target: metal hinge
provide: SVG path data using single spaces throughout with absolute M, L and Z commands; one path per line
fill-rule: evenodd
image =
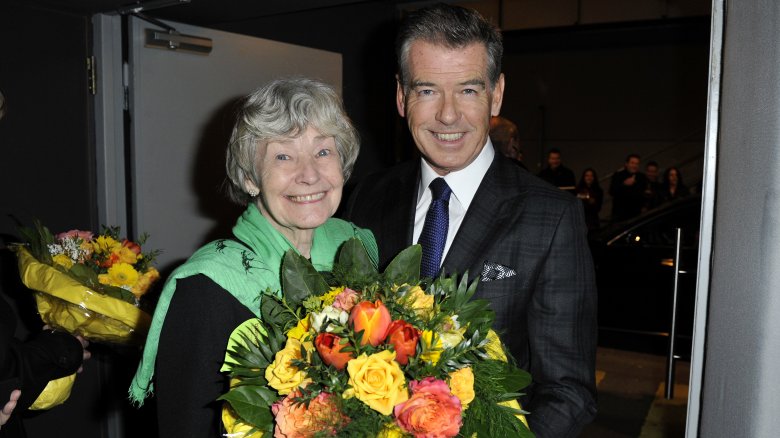
M 87 74 L 88 90 L 92 95 L 96 95 L 96 64 L 94 56 L 90 56 L 86 58 L 87 70 Z

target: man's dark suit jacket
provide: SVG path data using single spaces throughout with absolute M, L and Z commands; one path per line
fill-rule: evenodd
M 521 367 L 529 371 L 534 381 L 524 402 L 531 429 L 538 437 L 575 437 L 595 415 L 596 294 L 591 256 L 587 244 L 582 208 L 578 199 L 540 180 L 497 153 L 480 185 L 443 263 L 443 272 L 463 274 L 467 269 L 471 279 L 487 268 L 493 278 L 502 265 L 515 271 L 517 275 L 490 281 L 483 275 L 475 298 L 489 299 L 496 314 L 495 327 Z M 416 160 L 395 167 L 381 174 L 369 177 L 356 187 L 345 212 L 347 219 L 374 232 L 380 249 L 380 266 L 384 267 L 401 250 L 412 244 L 416 199 L 421 164 Z

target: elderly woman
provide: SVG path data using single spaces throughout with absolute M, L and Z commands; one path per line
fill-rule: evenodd
M 219 371 L 225 357 L 227 342 L 234 329 L 247 320 L 259 316 L 259 301 L 263 290 L 280 291 L 280 264 L 285 252 L 292 248 L 311 260 L 317 270 L 330 270 L 340 244 L 357 236 L 375 261 L 378 254 L 373 234 L 342 220 L 331 218 L 340 202 L 343 186 L 351 171 L 359 149 L 357 136 L 335 92 L 327 85 L 308 79 L 276 80 L 251 94 L 240 109 L 227 154 L 227 171 L 230 181 L 230 198 L 247 207 L 233 229 L 234 238 L 213 242 L 201 248 L 183 265 L 176 269 L 166 283 L 156 309 L 142 360 L 130 390 L 131 399 L 140 404 L 153 390 L 157 400 L 160 437 L 220 437 L 220 402 L 215 400 L 228 390 L 228 380 Z

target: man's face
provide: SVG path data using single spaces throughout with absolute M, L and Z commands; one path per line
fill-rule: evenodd
M 651 165 L 646 167 L 646 176 L 650 182 L 656 182 L 658 178 L 659 170 L 657 166 Z
M 400 116 L 406 117 L 409 128 L 420 153 L 437 173 L 442 175 L 465 168 L 479 155 L 487 140 L 491 115 L 498 115 L 503 95 L 504 79 L 503 74 L 491 91 L 487 73 L 487 51 L 483 44 L 476 43 L 457 49 L 452 49 L 422 41 L 415 41 L 410 45 L 408 61 L 409 85 L 408 90 L 399 82 L 397 90 L 397 106 Z
M 548 154 L 548 164 L 550 168 L 550 169 L 554 169 L 558 168 L 561 164 L 561 155 L 558 153 L 553 152 Z
M 630 157 L 632 158 L 629 158 L 625 165 L 626 169 L 630 173 L 637 173 L 639 169 L 640 164 L 640 160 L 639 159 L 635 157 Z

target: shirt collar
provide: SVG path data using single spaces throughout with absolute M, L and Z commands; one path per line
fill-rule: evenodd
M 489 168 L 495 156 L 495 152 L 489 136 L 485 145 L 480 153 L 473 162 L 466 167 L 460 170 L 451 172 L 443 177 L 452 190 L 452 194 L 456 197 L 465 210 L 467 210 L 476 193 L 481 181 Z M 424 158 L 421 158 L 421 177 L 420 184 L 418 188 L 418 203 L 426 192 L 432 180 L 440 176 L 432 168 Z

